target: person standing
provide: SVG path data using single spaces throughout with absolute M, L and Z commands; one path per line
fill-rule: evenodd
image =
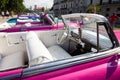
M 109 18 L 110 22 L 112 26 L 112 28 L 114 28 L 117 20 L 119 18 L 114 12 Z
M 6 14 L 7 18 L 9 18 L 9 11 L 7 9 Z
M 14 13 L 13 11 L 10 11 L 10 16 L 13 17 Z
M 1 13 L 1 14 L 4 19 L 5 14 L 3 10 Z

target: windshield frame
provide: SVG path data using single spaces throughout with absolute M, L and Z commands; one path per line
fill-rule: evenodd
M 98 26 L 97 22 L 98 23 L 101 23 L 99 24 L 103 23 L 105 27 L 106 32 L 107 30 L 108 37 L 110 40 L 112 44 L 111 48 L 109 49 L 115 48 L 113 47 L 118 47 L 119 45 L 119 43 L 111 27 L 111 25 L 110 25 L 108 20 L 106 20 L 108 19 L 104 17 L 104 16 L 96 14 L 82 13 L 73 13 L 75 14 L 62 15 L 62 19 L 66 28 L 69 30 L 70 26 L 68 24 L 66 19 L 72 17 L 84 16 L 87 17 L 94 17 L 96 20 L 96 25 Z M 97 45 L 98 49 L 97 47 L 97 52 L 99 52 L 99 48 L 98 50 L 99 47 L 99 43 L 98 45 L 99 42 L 99 39 L 97 39 Z M 99 35 L 99 31 L 98 30 L 100 29 L 98 28 L 95 29 L 99 29 L 95 31 L 97 31 L 97 37 L 99 37 L 98 33 Z M 100 51 L 102 51 L 101 49 Z M 81 27 L 80 26 L 80 28 L 81 28 Z M 104 34 L 104 36 L 105 36 L 105 35 Z

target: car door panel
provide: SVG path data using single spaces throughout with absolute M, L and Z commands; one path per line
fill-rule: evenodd
M 0 80 L 20 80 L 21 78 L 22 69 L 18 69 L 14 70 L 6 71 L 1 71 L 0 74 Z
M 119 72 L 120 68 L 120 63 L 117 59 L 119 58 L 115 55 L 102 59 L 99 59 L 99 60 L 87 63 L 82 64 L 78 64 L 78 65 L 67 68 L 62 69 L 53 71 L 47 73 L 41 74 L 36 75 L 24 78 L 24 80 L 33 80 L 37 79 L 46 80 L 46 79 L 51 80 L 83 80 L 81 79 L 88 80 L 119 80 L 120 76 L 119 77 L 120 71 Z

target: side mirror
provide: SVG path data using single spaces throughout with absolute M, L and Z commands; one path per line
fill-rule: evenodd
M 59 27 L 58 24 L 58 19 L 59 18 L 55 17 L 55 24 L 57 24 L 57 29 Z
M 58 19 L 59 18 L 55 17 L 55 23 L 58 24 Z

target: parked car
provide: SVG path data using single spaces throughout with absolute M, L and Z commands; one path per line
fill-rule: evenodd
M 30 18 L 29 20 L 27 15 L 27 17 L 23 16 L 20 16 L 19 19 L 17 17 L 16 24 L 17 25 L 13 24 L 15 25 L 10 25 L 10 23 L 6 22 L 8 23 L 2 23 L 4 24 L 0 25 L 0 32 L 18 32 L 27 31 L 42 30 L 51 30 L 62 29 L 64 26 L 63 22 L 61 22 L 57 23 L 57 22 L 52 15 L 48 14 L 44 14 L 46 15 L 42 15 L 40 18 L 40 20 L 35 21 L 37 20 L 34 21 L 33 19 L 32 22 Z
M 40 16 L 35 14 L 30 14 L 28 15 L 19 15 L 17 18 L 17 23 L 15 24 L 24 24 L 30 22 L 28 23 L 34 24 L 38 24 L 40 21 Z
M 108 20 L 104 17 L 100 15 L 95 14 L 79 13 L 75 13 L 73 14 L 63 15 L 62 17 L 63 23 L 64 21 L 65 27 L 61 29 L 63 30 L 50 30 L 19 32 L 11 33 L 1 32 L 0 35 L 0 79 L 3 80 L 16 80 L 20 79 L 25 80 L 83 80 L 119 80 L 120 78 L 119 73 L 120 75 L 120 47 L 117 38 L 116 38 L 114 33 L 110 26 Z M 74 27 L 70 27 L 72 23 L 78 24 L 79 28 Z
M 33 23 L 33 25 L 36 21 L 37 25 L 40 21 L 40 19 L 33 16 L 34 17 L 30 16 L 32 17 L 27 16 L 23 16 L 25 17 L 22 16 L 20 17 L 18 17 L 17 20 L 17 24 L 24 24 L 30 22 L 28 23 Z
M 14 26 L 17 22 L 17 18 L 12 18 L 6 21 L 8 24 L 14 24 Z

